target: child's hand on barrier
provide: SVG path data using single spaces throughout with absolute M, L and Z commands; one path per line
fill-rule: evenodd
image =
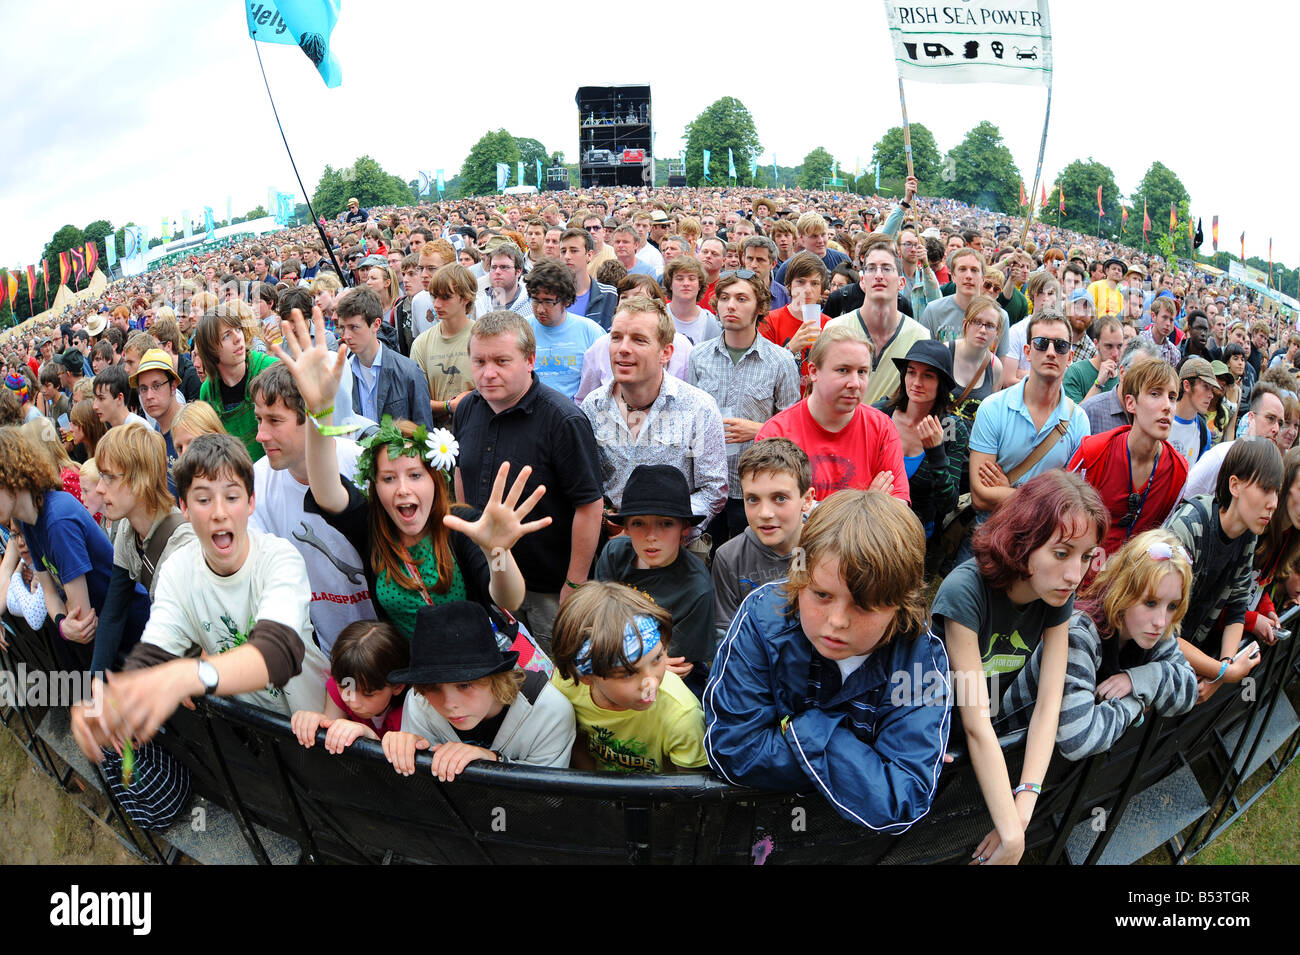
M 1133 689 L 1131 678 L 1127 673 L 1121 672 L 1102 681 L 1096 688 L 1096 695 L 1099 700 L 1111 700 L 1120 699 L 1132 695 Z
M 317 728 L 328 727 L 331 721 L 320 712 L 300 710 L 293 713 L 291 717 L 291 729 L 301 745 L 309 749 L 314 745 Z
M 428 740 L 416 734 L 394 731 L 388 733 L 382 738 L 381 745 L 385 756 L 398 774 L 408 776 L 414 773 L 416 752 L 431 747 Z
M 337 718 L 332 720 L 325 720 L 321 725 L 328 725 L 325 741 L 325 748 L 327 752 L 336 755 L 340 754 L 353 742 L 359 738 L 379 739 L 378 734 L 363 724 L 345 719 Z
M 497 755 L 490 750 L 462 742 L 441 743 L 434 747 L 432 757 L 432 774 L 442 782 L 451 782 L 462 772 L 469 763 L 475 760 L 497 760 Z

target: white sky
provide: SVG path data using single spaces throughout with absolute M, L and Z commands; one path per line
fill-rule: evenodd
M 826 146 L 849 172 L 887 128 L 900 123 L 896 77 L 882 5 L 874 0 L 832 13 L 819 29 L 792 5 L 758 4 L 766 24 L 738 17 L 735 6 L 704 4 L 675 22 L 667 10 L 652 18 L 588 2 L 588 24 L 571 8 L 503 0 L 491 5 L 345 0 L 332 45 L 343 71 L 343 86 L 328 91 L 307 59 L 294 47 L 263 45 L 262 56 L 305 185 L 312 191 L 325 164 L 343 167 L 365 152 L 405 180 L 442 167 L 450 179 L 482 132 L 501 127 L 577 157 L 577 86 L 651 82 L 658 156 L 676 156 L 685 124 L 721 95 L 737 96 L 751 109 L 764 150 L 762 161 L 793 165 L 815 146 Z M 32 263 L 57 228 L 108 217 L 116 228 L 133 219 L 157 236 L 162 219 L 211 205 L 221 220 L 230 194 L 236 216 L 265 201 L 268 186 L 298 192 L 266 98 L 239 0 L 64 3 L 53 31 L 47 7 L 8 1 L 0 5 L 0 36 L 6 37 L 0 100 L 5 106 L 0 154 L 0 265 Z M 1247 254 L 1265 257 L 1271 234 L 1275 260 L 1294 265 L 1300 254 L 1300 191 L 1293 182 L 1298 131 L 1292 101 L 1299 8 L 1254 0 L 1233 4 L 1056 1 L 1052 8 L 1056 84 L 1043 178 L 1050 188 L 1057 170 L 1079 157 L 1107 163 L 1127 196 L 1154 159 L 1172 168 L 1192 195 L 1192 214 L 1203 218 L 1208 252 L 1211 216 L 1220 215 L 1221 249 L 1237 252 L 1240 231 L 1247 232 Z M 928 126 L 946 151 L 982 118 L 998 124 L 1029 188 L 1039 145 L 1046 89 L 1039 87 L 907 83 L 909 117 Z

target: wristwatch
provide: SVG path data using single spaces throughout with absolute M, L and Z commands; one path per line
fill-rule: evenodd
M 206 659 L 199 659 L 197 662 L 197 670 L 198 676 L 204 688 L 204 695 L 213 695 L 217 689 L 219 680 L 219 674 L 215 667 Z

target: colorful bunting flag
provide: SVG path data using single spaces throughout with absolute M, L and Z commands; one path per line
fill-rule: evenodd
M 1212 219 L 1212 243 L 1214 252 L 1218 252 L 1219 238 L 1219 218 L 1216 214 Z
M 1028 205 L 1026 194 L 1024 188 L 1023 179 L 1019 183 L 1019 196 L 1020 206 L 1024 207 Z
M 35 265 L 28 265 L 27 269 L 30 311 L 35 315 L 34 298 L 34 290 L 36 283 L 36 269 Z
M 93 241 L 87 243 L 85 247 L 85 257 L 86 273 L 88 276 L 93 275 L 99 260 L 98 245 Z
M 1143 229 L 1144 241 L 1146 240 L 1147 234 L 1151 228 L 1151 222 L 1148 214 L 1147 201 L 1144 197 L 1144 214 Z
M 80 248 L 74 248 L 69 251 L 73 264 L 74 286 L 87 276 L 85 265 L 84 251 Z
M 6 278 L 6 282 L 8 298 L 12 309 L 16 309 L 16 305 L 18 285 L 18 280 L 16 274 L 12 271 L 7 273 Z
M 64 285 L 68 284 L 68 278 L 72 273 L 72 266 L 71 259 L 67 251 L 59 252 L 60 270 L 60 284 Z
M 1057 187 L 1058 193 L 1058 209 L 1061 214 L 1066 214 L 1063 190 L 1058 182 Z
M 7 293 L 7 283 L 4 279 L 4 271 L 0 269 L 0 308 L 3 308 L 8 298 Z
M 1099 218 L 1104 214 L 1104 210 L 1102 200 L 1103 187 L 1099 185 L 1097 191 L 1097 201 Z
M 1172 235 L 1177 226 L 1177 218 L 1176 205 L 1171 202 L 1169 225 L 1169 231 Z

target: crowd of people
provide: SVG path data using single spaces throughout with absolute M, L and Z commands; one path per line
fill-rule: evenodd
M 132 279 L 0 340 L 0 517 L 8 541 L 0 580 L 10 612 L 56 628 L 62 666 L 104 676 L 72 716 L 81 749 L 121 778 L 177 705 L 215 692 L 284 714 L 302 744 L 338 753 L 361 737 L 378 740 L 396 772 L 414 773 L 417 751 L 432 750 L 433 773 L 450 782 L 473 760 L 639 772 L 710 768 L 731 783 L 821 793 L 846 820 L 897 833 L 924 816 L 953 753 L 968 753 L 994 824 L 972 860 L 1016 863 L 1054 751 L 1076 760 L 1105 750 L 1146 713 L 1179 715 L 1246 677 L 1276 640 L 1279 615 L 1300 596 L 1300 333 L 1266 299 L 1148 254 L 943 200 L 921 199 L 912 179 L 899 203 L 839 194 L 727 190 L 601 189 L 365 210 L 354 198 L 338 221 L 242 241 Z M 1013 780 L 998 735 L 1027 726 L 1024 764 Z

